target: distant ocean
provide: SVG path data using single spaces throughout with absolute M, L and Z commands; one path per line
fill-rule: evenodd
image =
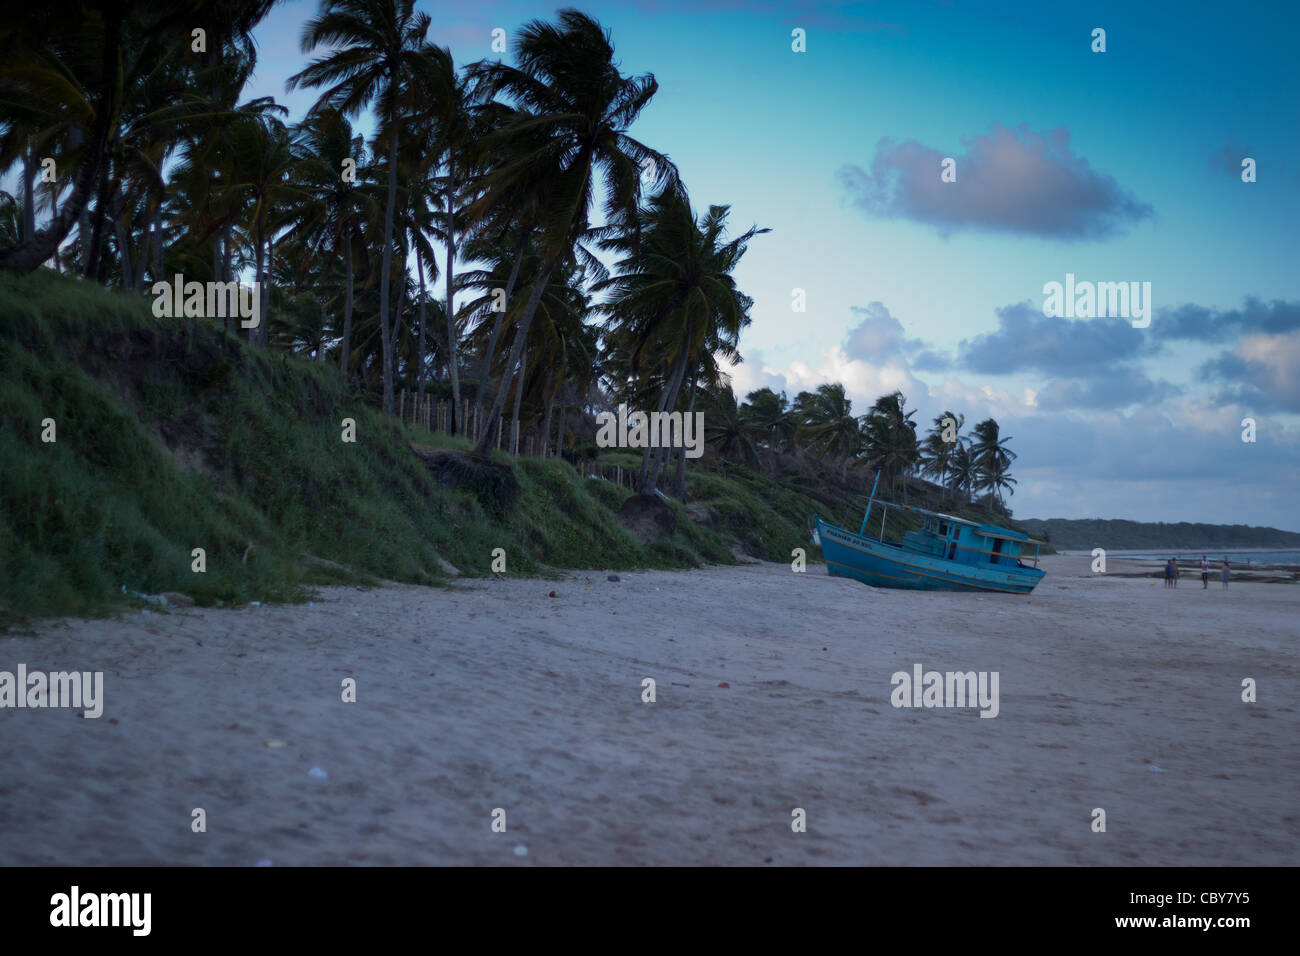
M 1193 563 L 1198 567 L 1202 555 L 1207 556 L 1212 564 L 1219 562 L 1226 556 L 1231 564 L 1243 564 L 1248 561 L 1253 564 L 1300 565 L 1300 551 L 1217 551 L 1208 550 L 1196 552 L 1154 553 L 1133 554 L 1116 552 L 1114 556 L 1120 559 L 1155 560 L 1163 561 L 1175 556 L 1182 565 Z

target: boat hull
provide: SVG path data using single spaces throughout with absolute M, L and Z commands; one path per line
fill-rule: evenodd
M 1045 574 L 1042 570 L 1013 564 L 975 565 L 909 551 L 895 545 L 864 537 L 823 522 L 817 517 L 816 524 L 819 542 L 831 576 L 847 577 L 875 587 L 929 590 L 991 591 L 1004 593 L 1029 594 Z

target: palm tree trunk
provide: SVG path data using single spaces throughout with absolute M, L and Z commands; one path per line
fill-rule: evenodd
M 508 305 L 516 284 L 530 229 L 526 228 L 521 231 L 521 237 L 514 251 L 514 262 L 505 290 L 505 306 L 501 311 L 496 313 L 489 341 L 479 366 L 474 405 L 476 416 L 481 417 L 486 386 L 503 321 L 508 311 Z
M 416 258 L 420 297 L 419 314 L 419 325 L 417 355 L 417 381 L 416 385 L 417 401 L 416 408 L 420 410 L 423 406 L 425 374 L 426 308 L 426 296 L 422 256 L 417 252 Z
M 474 449 L 474 453 L 481 456 L 486 455 L 491 435 L 491 425 L 502 413 L 511 376 L 508 372 L 521 362 L 522 352 L 530 324 L 538 307 L 546 285 L 552 272 L 559 262 L 559 256 L 554 256 L 546 262 L 536 279 L 522 317 L 513 347 L 497 390 L 497 395 L 490 412 L 485 421 L 489 427 L 485 429 Z
M 353 287 L 354 281 L 352 247 L 350 231 L 346 229 L 344 239 L 344 254 L 346 278 L 346 287 L 344 307 L 344 325 L 342 335 L 340 367 L 340 375 L 346 381 L 348 374 L 348 365 L 353 313 Z
M 458 344 L 455 326 L 454 295 L 454 263 L 456 247 L 455 236 L 455 220 L 453 204 L 453 197 L 455 193 L 455 173 L 454 162 L 449 161 L 448 170 L 449 174 L 447 199 L 446 232 L 446 304 L 448 362 L 452 388 L 452 409 L 450 426 L 452 435 L 458 433 L 460 424 L 456 419 L 456 410 L 460 408 L 460 391 L 458 361 Z
M 527 383 L 528 375 L 528 343 L 525 342 L 519 360 L 519 368 L 516 374 L 518 383 L 515 387 L 515 406 L 510 415 L 510 448 L 512 454 L 519 445 L 519 400 L 524 396 L 524 387 Z M 524 335 L 528 334 L 525 329 Z
M 61 190 L 61 186 L 57 180 L 51 183 L 49 189 L 51 209 L 51 216 L 52 220 L 57 220 L 59 215 L 59 198 Z M 53 258 L 55 271 L 60 273 L 63 271 L 57 248 Z
M 89 261 L 92 238 L 92 230 L 89 201 L 83 203 L 77 219 L 78 239 L 80 246 L 80 261 L 74 265 L 74 269 L 80 269 L 81 275 L 88 275 Z
M 123 212 L 124 200 L 120 184 L 114 188 L 113 201 L 113 215 L 115 240 L 118 248 L 120 279 L 121 287 L 129 291 L 134 289 L 133 282 L 134 275 L 127 233 L 123 219 Z
M 686 450 L 684 442 L 682 447 L 678 451 L 676 478 L 676 496 L 684 505 L 687 500 L 685 465 L 686 465 Z M 697 396 L 697 373 L 693 371 L 690 386 L 690 397 L 686 414 L 688 418 L 693 414 Z M 685 418 L 683 423 L 685 427 Z
M 262 294 L 263 290 L 262 284 L 265 264 L 265 245 L 263 241 L 264 225 L 264 215 L 260 212 L 256 221 L 255 232 L 256 263 L 255 280 L 255 285 L 259 299 L 259 325 L 249 329 L 249 341 L 251 345 L 257 345 L 259 329 L 266 324 L 265 307 L 265 298 Z
M 688 360 L 689 351 L 684 349 L 673 378 L 670 391 L 663 406 L 662 411 L 670 411 L 676 407 Z M 656 447 L 651 461 L 648 486 L 640 489 L 640 494 L 654 494 L 657 489 L 659 476 L 664 456 L 662 447 Z M 688 324 L 685 340 L 689 342 L 690 332 Z
M 380 281 L 380 305 L 381 345 L 383 356 L 383 410 L 391 415 L 394 408 L 393 372 L 389 328 L 390 281 L 393 252 L 392 246 L 395 215 L 397 180 L 397 143 L 398 135 L 396 115 L 388 117 L 390 127 L 388 147 L 389 151 L 389 168 L 387 201 L 385 217 L 385 232 Z
M 550 439 L 550 427 L 554 402 L 554 395 L 551 390 L 553 382 L 553 371 L 548 371 L 544 391 L 547 396 L 545 406 L 544 419 L 539 435 L 540 446 L 539 453 L 541 457 L 546 457 Z
M 320 331 L 316 343 L 314 360 L 319 363 L 323 363 L 325 355 L 325 345 L 327 321 L 324 302 L 319 300 L 320 312 Z
M 148 263 L 152 237 L 152 221 L 154 213 L 154 205 L 149 197 L 146 201 L 144 217 L 142 222 L 140 243 L 137 249 L 135 267 L 131 288 L 139 290 L 143 287 L 144 276 Z
M 259 294 L 262 303 L 259 326 L 256 330 L 262 347 L 269 347 L 269 319 L 268 310 L 270 298 L 268 278 L 272 270 L 272 263 L 274 243 L 274 234 L 272 233 L 266 238 L 266 259 L 263 271 L 263 285 Z
M 228 220 L 222 227 L 221 251 L 222 257 L 222 273 L 223 281 L 231 281 L 232 271 L 231 265 L 233 252 L 231 238 L 233 227 L 233 222 Z
M 95 209 L 92 218 L 91 240 L 85 270 L 86 277 L 98 282 L 99 277 L 104 225 L 112 184 L 112 165 L 110 160 L 107 174 L 101 178 L 97 192 Z
M 154 253 L 155 259 L 154 278 L 155 282 L 163 281 L 163 268 L 164 248 L 163 227 L 161 210 L 160 208 L 154 220 Z
M 653 450 L 648 445 L 643 449 L 642 462 L 638 474 L 636 485 L 638 492 L 647 484 L 651 459 Z M 661 413 L 663 412 L 667 401 L 669 387 L 667 383 L 661 391 L 656 410 Z M 672 372 L 669 377 L 671 382 Z
M 34 158 L 29 134 L 22 155 L 22 179 L 23 213 L 21 238 L 23 242 L 32 242 L 35 237 L 35 217 Z
M 388 356 L 389 365 L 395 377 L 396 371 L 396 350 L 405 303 L 406 285 L 407 276 L 404 264 L 401 273 L 401 281 L 395 306 L 393 322 L 389 336 L 388 347 L 389 351 Z

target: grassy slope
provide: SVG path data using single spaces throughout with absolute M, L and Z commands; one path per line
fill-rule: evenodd
M 521 493 L 509 516 L 469 491 L 441 486 L 408 448 L 410 441 L 464 448 L 463 441 L 407 430 L 344 392 L 333 369 L 252 349 L 205 320 L 153 318 L 147 300 L 44 272 L 24 278 L 0 277 L 0 623 L 34 614 L 106 612 L 125 601 L 120 591 L 188 593 L 202 605 L 302 599 L 305 584 L 378 581 L 441 582 L 441 557 L 471 576 L 489 573 L 493 548 L 505 548 L 509 573 L 544 573 L 548 567 L 592 568 L 679 567 L 732 560 L 727 537 L 682 518 L 677 534 L 647 547 L 627 535 L 612 514 L 627 492 L 597 480 L 583 478 L 561 461 L 521 460 L 514 465 Z M 760 527 L 774 558 L 805 540 L 806 519 L 789 493 L 772 487 L 781 520 L 758 492 L 727 502 L 728 513 L 749 527 Z M 206 573 L 192 572 L 192 548 L 206 549 Z M 356 421 L 356 444 L 341 442 L 343 418 Z M 54 418 L 57 442 L 42 443 L 42 419 Z
M 565 461 L 521 459 L 513 463 L 520 495 L 508 515 L 488 496 L 440 485 L 410 449 L 411 443 L 466 449 L 464 441 L 406 428 L 345 392 L 334 369 L 251 348 L 205 319 L 155 319 L 145 297 L 130 296 L 44 271 L 24 278 L 0 277 L 0 627 L 29 615 L 106 613 L 132 600 L 121 592 L 179 591 L 209 605 L 302 600 L 309 584 L 390 581 L 442 584 L 441 558 L 468 575 L 488 575 L 494 548 L 504 548 L 510 574 L 546 574 L 553 568 L 680 568 L 733 561 L 733 547 L 782 562 L 799 546 L 820 558 L 807 542 L 812 513 L 856 529 L 863 496 L 792 479 L 780 482 L 729 464 L 725 476 L 690 466 L 690 506 L 678 510 L 677 532 L 648 546 L 628 536 L 613 514 L 630 492 L 603 480 L 582 478 Z M 615 450 L 601 453 L 601 463 L 637 467 L 638 456 Z M 916 519 L 891 520 L 885 535 L 895 541 Z M 43 418 L 56 422 L 57 442 L 41 442 Z M 356 420 L 356 443 L 341 441 L 344 418 Z M 192 571 L 193 548 L 206 551 L 206 573 Z

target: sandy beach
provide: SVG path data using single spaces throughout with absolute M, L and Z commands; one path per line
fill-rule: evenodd
M 325 589 L 310 605 L 130 613 L 115 621 L 52 621 L 34 635 L 0 637 L 0 669 L 104 671 L 103 716 L 91 720 L 70 709 L 0 709 L 0 865 L 428 865 L 711 864 L 734 865 L 1296 864 L 1300 859 L 1299 587 L 1282 584 L 1152 586 L 1150 580 L 1092 575 L 1085 557 L 1048 557 L 1045 579 L 1032 596 L 885 591 L 773 563 L 682 572 L 572 573 L 564 580 L 474 580 L 452 588 Z M 892 707 L 892 673 L 924 669 L 999 672 L 999 714 L 983 720 L 978 709 Z M 1257 681 L 1258 703 L 1242 703 L 1242 679 Z M 792 809 L 806 810 L 807 832 L 791 832 Z M 506 833 L 491 832 L 493 808 L 505 809 Z M 191 832 L 193 808 L 206 811 L 206 833 Z M 356 679 L 356 703 L 340 699 L 343 679 Z M 1092 810 L 1106 810 L 1106 833 L 1092 832 Z M 645 677 L 656 681 L 656 702 L 641 701 Z

